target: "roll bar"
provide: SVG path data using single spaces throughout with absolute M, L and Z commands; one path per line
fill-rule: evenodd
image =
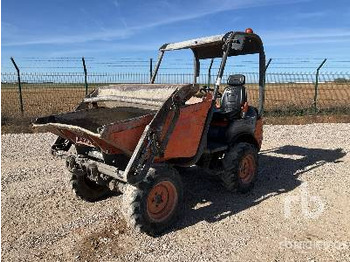
M 200 69 L 200 59 L 213 58 L 217 58 L 222 57 L 219 70 L 216 79 L 214 90 L 213 100 L 217 99 L 218 91 L 220 86 L 226 63 L 228 57 L 250 54 L 259 54 L 259 98 L 258 113 L 260 117 L 263 113 L 264 109 L 264 103 L 265 95 L 264 97 L 265 77 L 265 54 L 263 44 L 259 36 L 253 33 L 237 32 L 232 31 L 225 34 L 215 36 L 196 39 L 170 44 L 164 44 L 159 50 L 158 60 L 153 73 L 150 83 L 154 83 L 165 52 L 170 51 L 184 49 L 192 49 L 194 56 L 194 78 L 193 83 L 196 84 Z

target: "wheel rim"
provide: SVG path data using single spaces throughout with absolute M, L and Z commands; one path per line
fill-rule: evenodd
M 250 183 L 252 180 L 255 174 L 255 169 L 256 169 L 254 156 L 250 154 L 246 154 L 242 159 L 240 163 L 239 170 L 239 176 L 241 181 L 245 184 Z
M 156 222 L 160 222 L 164 221 L 170 217 L 173 213 L 177 205 L 178 200 L 178 196 L 177 191 L 174 185 L 169 181 L 162 181 L 154 186 L 149 193 L 147 200 L 147 211 L 148 215 L 152 220 Z

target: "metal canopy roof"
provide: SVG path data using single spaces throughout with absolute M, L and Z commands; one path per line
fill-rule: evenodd
M 166 51 L 183 49 L 190 48 L 197 48 L 201 46 L 215 45 L 219 44 L 223 45 L 223 38 L 226 34 L 220 34 L 222 35 L 218 35 L 193 39 L 180 42 L 166 44 L 164 48 L 161 47 L 161 50 Z
M 164 44 L 160 49 L 160 51 L 169 51 L 185 49 L 192 49 L 198 59 L 215 58 L 222 57 L 223 53 L 223 46 L 228 36 L 231 32 L 227 32 L 229 33 L 218 35 L 194 39 L 175 43 Z M 230 56 L 240 55 L 245 54 L 251 54 L 258 53 L 263 50 L 262 42 L 259 36 L 253 33 L 235 32 L 235 36 L 233 40 L 229 55 Z

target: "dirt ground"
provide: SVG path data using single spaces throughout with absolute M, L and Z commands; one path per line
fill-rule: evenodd
M 211 261 L 350 261 L 350 175 L 350 124 L 312 124 L 299 126 L 265 126 L 263 147 L 260 153 L 258 178 L 254 190 L 244 195 L 231 193 L 224 190 L 218 182 L 207 179 L 199 169 L 191 168 L 181 172 L 185 187 L 185 209 L 181 220 L 162 236 L 155 238 L 135 232 L 129 228 L 119 212 L 122 196 L 116 196 L 94 203 L 87 203 L 74 197 L 69 188 L 69 175 L 62 160 L 51 157 L 48 151 L 55 137 L 49 134 L 8 134 L 2 136 L 1 207 L 2 261 Z

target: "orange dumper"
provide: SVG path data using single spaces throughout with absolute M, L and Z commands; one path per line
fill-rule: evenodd
M 105 197 L 116 191 L 124 193 L 123 209 L 128 221 L 137 228 L 151 235 L 160 234 L 177 220 L 182 205 L 183 189 L 181 178 L 176 168 L 197 165 L 219 177 L 226 188 L 233 191 L 245 192 L 252 188 L 257 174 L 257 157 L 262 141 L 262 119 L 264 99 L 265 69 L 265 56 L 261 38 L 250 30 L 243 32 L 229 32 L 225 34 L 163 45 L 160 49 L 160 54 L 150 84 L 118 84 L 99 87 L 84 98 L 74 112 L 38 118 L 32 125 L 36 130 L 53 132 L 58 137 L 51 150 L 54 155 L 65 156 L 67 169 L 72 173 L 71 183 L 76 195 L 87 201 L 95 201 Z M 181 84 L 155 84 L 157 73 L 166 52 L 181 49 L 192 49 L 195 58 L 193 83 Z M 221 84 L 227 58 L 247 54 L 259 54 L 259 104 L 257 108 L 249 105 L 245 85 L 245 75 L 230 75 L 223 90 Z M 197 83 L 202 59 L 222 59 L 215 84 L 203 86 Z M 73 144 L 75 150 L 69 150 Z

